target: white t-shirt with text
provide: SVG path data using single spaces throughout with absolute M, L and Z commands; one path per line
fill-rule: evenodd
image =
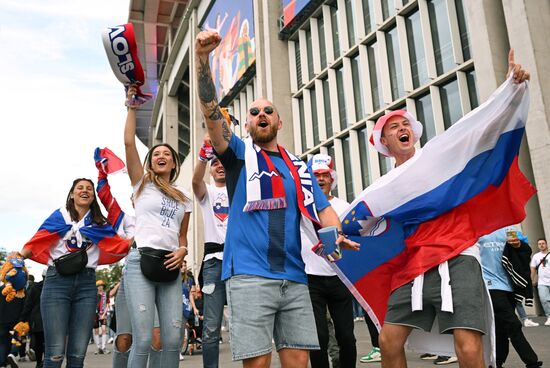
M 170 198 L 165 195 L 152 183 L 146 183 L 141 193 L 134 199 L 136 224 L 134 238 L 138 248 L 147 247 L 172 251 L 176 250 L 179 246 L 179 233 L 182 219 L 185 213 L 192 211 L 192 202 L 190 194 L 178 187 L 188 199 L 183 203 Z M 134 193 L 136 193 L 141 183 L 141 181 L 134 186 Z

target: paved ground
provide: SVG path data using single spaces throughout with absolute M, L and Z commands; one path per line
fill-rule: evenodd
M 542 361 L 545 361 L 547 365 L 550 364 L 550 327 L 543 326 L 545 319 L 541 317 L 534 318 L 535 321 L 540 323 L 541 327 L 524 328 L 524 332 L 530 342 Z M 364 322 L 355 322 L 355 331 L 357 339 L 358 353 L 359 357 L 369 352 L 371 347 L 367 328 Z M 102 368 L 111 367 L 112 354 L 106 355 L 94 355 L 95 348 L 91 344 L 85 363 L 85 368 Z M 221 356 L 220 361 L 220 368 L 233 368 L 242 367 L 241 363 L 231 361 L 230 347 L 228 343 L 224 343 L 220 345 Z M 191 368 L 195 368 L 202 367 L 202 358 L 200 354 L 196 354 L 191 356 L 186 356 L 184 361 L 180 363 L 180 367 Z M 408 365 L 410 368 L 433 367 L 435 366 L 430 362 L 420 360 L 416 354 L 408 353 Z M 506 367 L 509 368 L 524 367 L 514 349 L 510 347 L 510 355 L 507 362 Z M 381 363 L 362 364 L 358 359 L 357 367 L 368 367 L 379 368 Z M 29 368 L 34 367 L 34 363 L 25 362 L 20 364 L 21 368 Z M 280 367 L 280 363 L 275 355 L 271 367 Z M 458 368 L 458 364 L 454 363 L 449 366 Z M 225 332 L 223 336 L 227 342 L 227 335 Z M 113 347 L 109 345 L 109 350 Z

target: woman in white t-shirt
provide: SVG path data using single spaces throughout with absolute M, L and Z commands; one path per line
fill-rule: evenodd
M 45 342 L 45 350 L 44 367 L 61 367 L 66 356 L 68 367 L 83 367 L 84 360 L 94 321 L 97 299 L 95 270 L 98 264 L 107 264 L 116 262 L 124 256 L 128 249 L 128 241 L 117 236 L 102 214 L 95 194 L 93 181 L 87 179 L 75 179 L 68 194 L 65 206 L 53 212 L 30 241 L 26 243 L 20 253 L 25 258 L 29 258 L 37 262 L 48 265 L 41 297 L 41 305 Z
M 161 331 L 162 348 L 161 367 L 171 368 L 179 366 L 179 349 L 183 324 L 182 320 L 181 281 L 179 271 L 184 258 L 187 254 L 187 232 L 191 208 L 191 199 L 174 185 L 180 170 L 179 158 L 176 151 L 168 144 L 159 144 L 150 149 L 142 166 L 136 146 L 136 114 L 135 107 L 129 107 L 124 134 L 127 169 L 134 191 L 134 198 L 136 221 L 134 243 L 128 257 L 124 277 L 124 282 L 133 334 L 133 343 L 128 362 L 128 366 L 135 368 L 146 368 L 151 344 L 151 331 L 154 327 L 155 303 L 158 311 Z M 129 87 L 128 92 L 129 98 L 136 93 L 135 87 Z

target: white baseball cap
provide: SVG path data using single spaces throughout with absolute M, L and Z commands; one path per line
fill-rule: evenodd
M 332 158 L 328 155 L 324 154 L 316 154 L 309 160 L 308 165 L 313 173 L 330 173 L 332 179 L 331 190 L 334 190 L 337 186 L 337 174 L 333 167 L 334 167 Z

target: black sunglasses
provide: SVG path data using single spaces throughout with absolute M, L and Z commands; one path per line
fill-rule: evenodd
M 252 116 L 256 116 L 260 113 L 261 109 L 256 107 L 254 107 L 250 109 L 249 112 Z M 271 115 L 274 111 L 274 110 L 272 106 L 267 106 L 263 108 L 263 111 L 266 113 L 264 114 Z

